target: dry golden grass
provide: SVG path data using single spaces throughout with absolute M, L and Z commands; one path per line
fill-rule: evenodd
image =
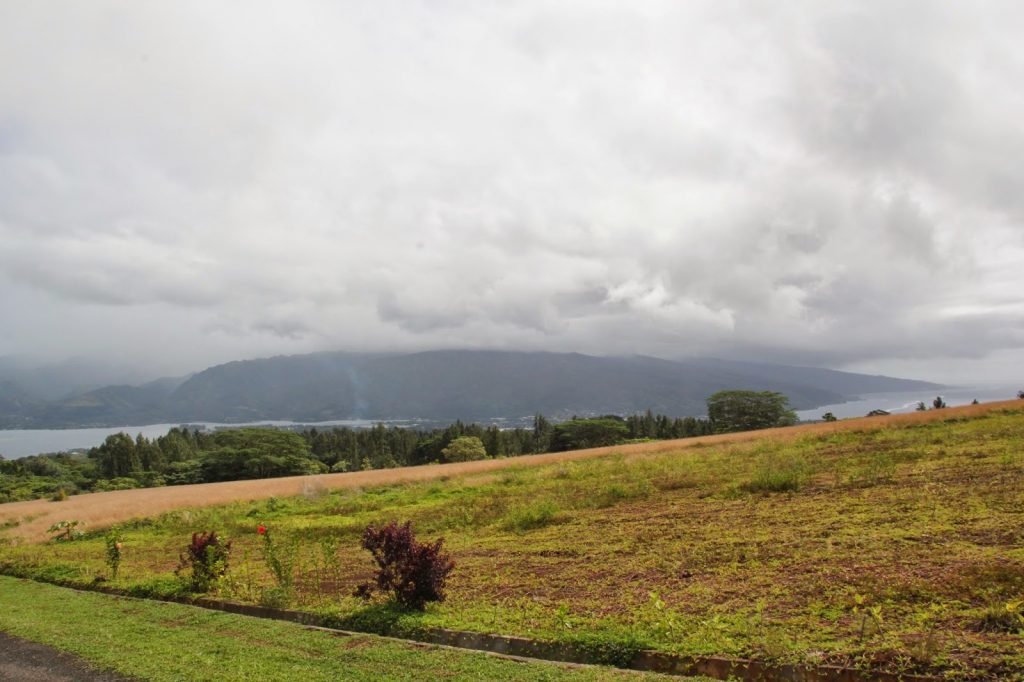
M 869 417 L 755 431 L 525 456 L 513 458 L 311 476 L 277 478 L 104 492 L 74 496 L 60 502 L 38 500 L 0 504 L 0 524 L 20 522 L 7 533 L 32 541 L 45 540 L 45 530 L 55 522 L 65 519 L 77 519 L 90 529 L 100 528 L 129 519 L 154 515 L 181 508 L 221 505 L 233 502 L 299 495 L 306 491 L 362 488 L 380 485 L 431 480 L 457 476 L 468 476 L 485 481 L 489 479 L 487 473 L 512 467 L 531 466 L 598 457 L 615 452 L 635 455 L 683 449 L 696 446 L 727 444 L 762 439 L 789 440 L 806 436 L 846 431 L 872 431 L 946 419 L 977 416 L 993 410 L 1020 407 L 1024 401 L 1010 400 L 884 417 Z

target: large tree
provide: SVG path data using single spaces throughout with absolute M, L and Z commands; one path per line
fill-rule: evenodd
M 724 390 L 707 397 L 708 415 L 715 433 L 734 432 L 791 425 L 796 423 L 797 417 L 794 411 L 789 408 L 787 397 L 780 393 L 768 391 Z
M 442 453 L 446 462 L 464 462 L 484 459 L 488 456 L 485 447 L 481 439 L 475 436 L 461 436 L 451 441 L 448 446 L 443 449 Z
M 607 415 L 603 417 L 583 419 L 577 418 L 555 425 L 553 430 L 551 447 L 551 451 L 564 451 L 612 445 L 616 444 L 628 437 L 628 428 L 623 418 L 613 415 Z

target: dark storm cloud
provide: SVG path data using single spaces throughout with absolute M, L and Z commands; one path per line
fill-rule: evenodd
M 1024 14 L 1014 2 L 778 3 L 763 9 L 747 3 L 383 2 L 353 6 L 313 1 L 272 5 L 184 3 L 168 8 L 120 3 L 12 3 L 0 9 L 0 275 L 0 351 L 148 358 L 159 348 L 162 366 L 186 370 L 237 357 L 328 348 L 402 350 L 442 347 L 497 347 L 662 355 L 714 354 L 820 364 L 947 371 L 959 358 L 1020 357 L 1024 334 L 1021 156 L 1024 152 L 1023 52 Z

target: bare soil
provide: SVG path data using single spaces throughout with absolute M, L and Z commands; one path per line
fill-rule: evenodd
M 14 637 L 0 632 L 0 682 L 128 682 L 128 678 L 113 673 L 97 670 L 81 659 L 48 646 Z

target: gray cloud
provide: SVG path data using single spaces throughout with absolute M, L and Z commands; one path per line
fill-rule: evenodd
M 1021 131 L 1024 14 L 1015 3 L 782 3 L 765 12 L 741 3 L 434 2 L 388 0 L 359 6 L 311 1 L 276 5 L 178 3 L 174 9 L 112 2 L 73 6 L 43 1 L 0 8 L 0 353 L 91 354 L 151 362 L 162 371 L 183 371 L 242 356 L 327 349 L 404 350 L 440 347 L 498 347 L 680 356 L 710 354 L 957 376 L 955 364 L 999 379 L 1024 345 Z

